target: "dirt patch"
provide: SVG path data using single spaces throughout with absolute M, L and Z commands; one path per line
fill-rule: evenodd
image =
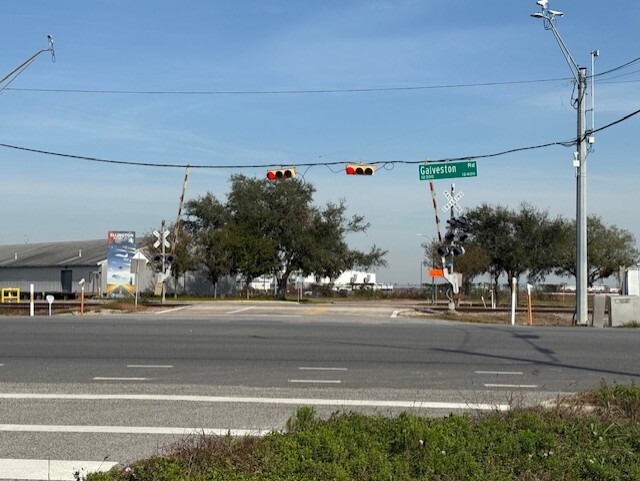
M 416 317 L 421 317 L 442 319 L 491 324 L 511 324 L 511 313 L 504 311 L 469 312 L 459 311 L 451 313 L 447 311 L 433 311 L 426 310 L 414 312 Z M 572 326 L 573 313 L 539 312 L 533 312 L 532 321 L 532 325 L 537 326 Z M 515 320 L 515 324 L 524 326 L 528 324 L 528 316 L 527 312 L 516 312 Z

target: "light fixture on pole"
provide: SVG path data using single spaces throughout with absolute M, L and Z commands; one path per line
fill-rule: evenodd
M 585 100 L 587 79 L 587 69 L 577 65 L 555 27 L 555 19 L 563 16 L 563 12 L 552 10 L 548 7 L 548 0 L 539 0 L 535 2 L 541 7 L 541 12 L 530 14 L 535 18 L 543 19 L 545 29 L 551 31 L 558 44 L 578 86 L 577 109 L 577 148 L 574 163 L 576 167 L 576 299 L 576 322 L 583 325 L 588 323 L 587 284 L 587 211 L 586 206 L 587 194 L 586 189 L 587 167 L 586 104 Z

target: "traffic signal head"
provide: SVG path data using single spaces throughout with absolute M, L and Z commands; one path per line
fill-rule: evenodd
M 352 164 L 347 164 L 345 169 L 347 175 L 373 175 L 376 169 L 374 165 Z
M 450 254 L 450 250 L 448 246 L 443 245 L 443 246 L 438 247 L 437 252 L 440 257 L 446 257 Z
M 270 180 L 277 180 L 293 178 L 296 176 L 295 168 L 284 168 L 282 169 L 271 170 L 267 171 L 267 178 Z
M 452 248 L 451 253 L 455 256 L 465 255 L 465 250 L 463 246 L 457 245 Z

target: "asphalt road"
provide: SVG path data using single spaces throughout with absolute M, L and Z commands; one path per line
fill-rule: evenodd
M 403 317 L 401 310 L 393 306 L 300 306 L 293 304 L 226 304 L 217 303 L 137 315 L 111 316 L 0 317 L 0 479 L 74 479 L 67 474 L 53 476 L 50 462 L 41 478 L 27 478 L 25 472 L 37 470 L 25 460 L 74 460 L 77 466 L 105 467 L 157 452 L 158 448 L 196 431 L 258 433 L 282 428 L 297 406 L 311 403 L 322 416 L 343 408 L 391 415 L 408 409 L 435 416 L 466 410 L 504 409 L 517 404 L 529 404 L 600 385 L 600 381 L 627 383 L 640 381 L 640 330 L 481 325 Z M 6 473 L 20 465 L 20 476 Z

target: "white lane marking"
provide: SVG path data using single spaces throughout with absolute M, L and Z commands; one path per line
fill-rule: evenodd
M 170 313 L 186 309 L 190 307 L 191 306 L 179 306 L 181 307 L 177 307 L 171 308 L 156 312 L 158 315 Z
M 333 367 L 298 367 L 298 370 L 315 371 L 347 371 L 348 369 L 349 368 Z
M 0 367 L 4 367 L 6 365 L 1 363 L 0 362 Z
M 291 379 L 287 381 L 290 383 L 308 383 L 327 384 L 339 384 L 342 382 L 339 380 L 317 380 Z
M 0 399 L 59 400 L 74 400 L 89 401 L 112 400 L 145 401 L 218 403 L 236 403 L 284 405 L 303 405 L 353 407 L 379 407 L 402 408 L 437 409 L 464 409 L 505 411 L 511 409 L 509 404 L 488 404 L 460 402 L 411 401 L 391 400 L 365 400 L 343 399 L 299 398 L 226 397 L 187 395 L 132 394 L 61 394 L 27 393 L 0 393 Z
M 77 461 L 22 459 L 0 459 L 0 479 L 5 480 L 46 480 L 46 479 L 66 481 L 72 481 L 76 479 L 72 473 L 79 471 L 83 474 L 91 472 L 102 472 L 107 471 L 119 463 L 102 461 Z
M 173 365 L 141 365 L 131 364 L 126 366 L 128 367 L 126 368 L 140 368 L 145 369 L 143 368 L 158 369 L 170 369 L 174 367 Z
M 507 388 L 537 388 L 538 386 L 539 385 L 534 385 L 514 384 L 484 384 L 485 387 Z
M 514 372 L 508 371 L 475 371 L 476 374 L 487 375 L 523 375 L 523 372 L 519 372 L 513 371 Z
M 229 434 L 238 437 L 254 435 L 259 435 L 271 431 L 271 429 L 235 429 L 213 428 L 171 427 L 118 426 L 64 425 L 30 425 L 8 424 L 0 424 L 0 432 L 23 432 L 56 433 L 75 433 L 120 434 L 145 434 L 176 435 L 180 436 L 195 433 L 202 434 L 223 436 Z
M 255 309 L 255 306 L 251 306 L 247 307 L 231 311 L 224 313 L 227 314 L 235 314 L 243 312 L 250 310 Z
M 96 381 L 149 381 L 150 379 L 151 378 L 137 377 L 94 377 L 93 380 Z
M 302 318 L 302 315 L 288 314 L 245 314 L 239 313 L 236 317 L 264 318 L 272 319 L 279 318 Z M 228 312 L 223 315 L 235 314 L 233 312 Z M 217 322 L 213 320 L 209 322 Z

